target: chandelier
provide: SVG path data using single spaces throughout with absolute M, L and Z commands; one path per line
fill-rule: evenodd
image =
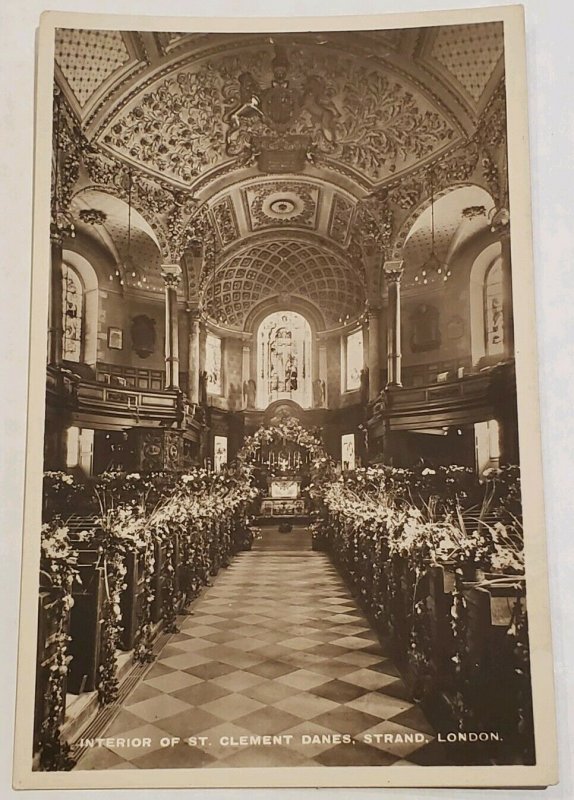
M 436 253 L 435 248 L 434 196 L 434 174 L 432 169 L 429 170 L 430 192 L 431 201 L 430 205 L 431 213 L 431 251 L 428 257 L 418 270 L 414 278 L 415 284 L 424 285 L 440 280 L 445 284 L 452 274 L 447 264 L 441 262 Z
M 122 272 L 132 285 L 143 288 L 147 282 L 147 278 L 141 269 L 135 263 L 131 254 L 131 222 L 132 200 L 132 174 L 131 169 L 128 169 L 128 224 L 127 253 L 122 264 L 117 264 L 115 272 L 116 276 L 120 277 Z M 124 285 L 124 280 L 120 278 L 120 284 Z

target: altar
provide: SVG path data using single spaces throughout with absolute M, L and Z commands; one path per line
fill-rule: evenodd
M 261 444 L 254 455 L 254 463 L 258 484 L 262 492 L 260 515 L 264 518 L 293 518 L 305 516 L 308 512 L 304 489 L 309 481 L 309 455 L 306 449 L 282 435 L 285 429 L 281 429 L 276 436 L 271 436 Z
M 268 478 L 268 492 L 266 497 L 262 500 L 261 509 L 261 515 L 270 517 L 301 516 L 305 514 L 305 502 L 301 495 L 301 479 L 293 476 L 276 477 Z

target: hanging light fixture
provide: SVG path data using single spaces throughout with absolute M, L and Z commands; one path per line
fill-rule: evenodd
M 128 171 L 128 230 L 127 253 L 123 263 L 124 275 L 129 279 L 132 284 L 142 288 L 147 282 L 147 278 L 135 264 L 131 254 L 131 221 L 132 199 L 132 174 L 131 167 Z M 119 269 L 116 269 L 116 275 L 119 275 Z M 123 286 L 123 280 L 119 281 Z
M 431 212 L 431 251 L 429 256 L 420 268 L 414 278 L 415 283 L 424 285 L 441 279 L 445 284 L 451 275 L 451 271 L 447 265 L 440 261 L 435 251 L 434 203 L 434 174 L 431 168 L 429 172 L 431 202 L 430 206 Z

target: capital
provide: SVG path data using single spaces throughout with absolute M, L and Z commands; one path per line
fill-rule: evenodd
M 162 265 L 161 270 L 161 274 L 164 280 L 166 287 L 171 288 L 177 288 L 182 275 L 182 270 L 180 266 L 176 264 L 172 264 L 168 265 Z
M 383 272 L 387 284 L 399 284 L 404 271 L 403 265 L 405 261 L 401 260 L 399 261 L 388 261 L 384 263 Z
M 71 221 L 65 220 L 62 216 L 56 220 L 52 220 L 50 224 L 50 241 L 57 244 L 62 244 L 65 238 L 75 238 L 75 226 Z
M 491 219 L 491 232 L 497 234 L 500 238 L 504 238 L 510 234 L 510 213 L 507 208 L 502 207 L 497 209 Z

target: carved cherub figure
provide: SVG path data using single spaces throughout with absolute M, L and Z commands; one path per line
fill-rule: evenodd
M 321 77 L 315 76 L 309 76 L 306 81 L 303 91 L 303 98 L 302 105 L 310 114 L 314 120 L 319 126 L 325 138 L 331 143 L 335 143 L 336 139 L 336 120 L 342 115 L 337 108 L 326 96 L 326 86 L 325 82 Z

